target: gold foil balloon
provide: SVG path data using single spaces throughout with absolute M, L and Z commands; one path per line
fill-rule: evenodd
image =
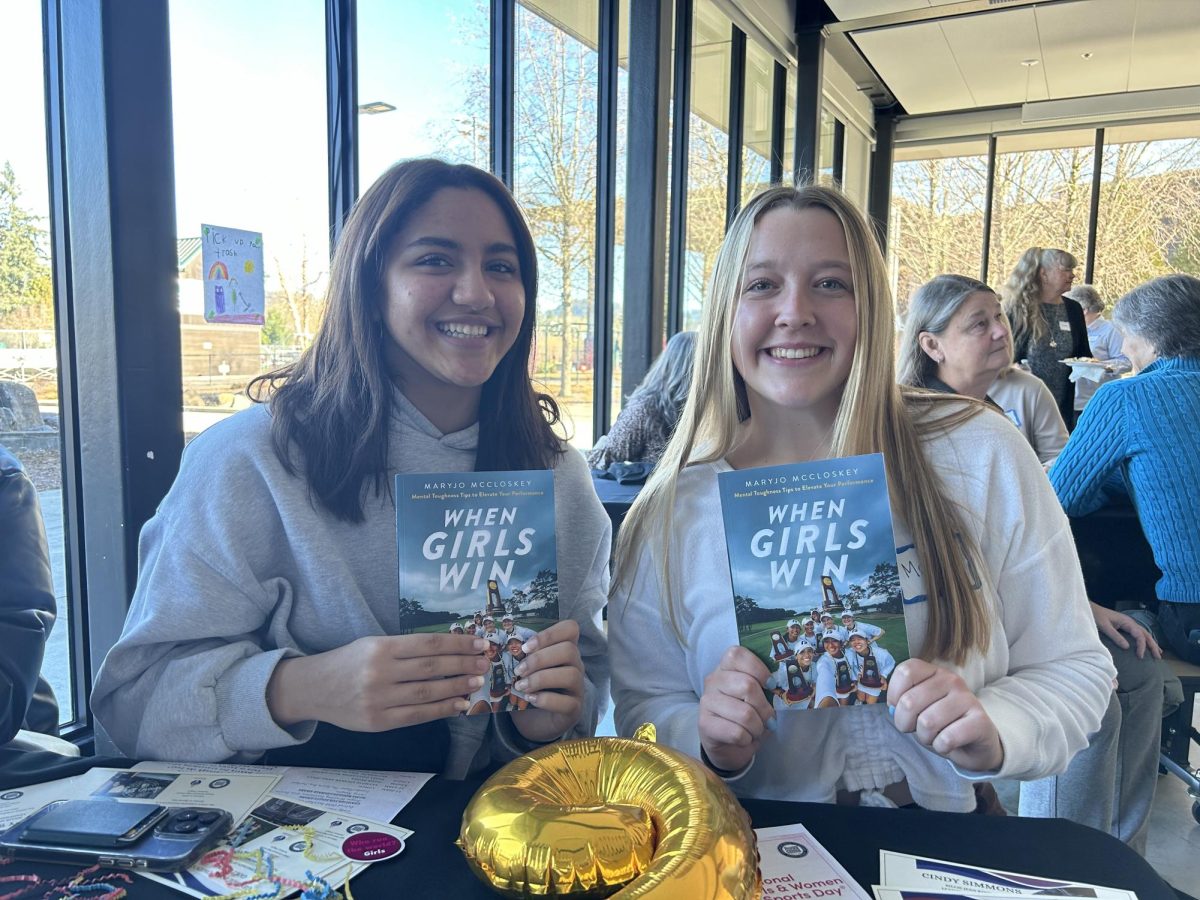
M 493 775 L 474 796 L 464 812 L 458 843 L 476 874 L 503 895 L 520 898 L 565 895 L 581 898 L 603 897 L 705 900 L 740 900 L 762 896 L 755 840 L 749 818 L 726 785 L 703 765 L 680 752 L 641 739 L 595 738 L 548 745 L 512 762 Z

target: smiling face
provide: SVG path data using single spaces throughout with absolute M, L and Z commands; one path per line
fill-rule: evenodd
M 968 297 L 950 319 L 945 329 L 938 335 L 923 331 L 919 338 L 922 348 L 938 365 L 937 376 L 959 392 L 972 393 L 971 388 L 978 383 L 984 392 L 998 374 L 1010 364 L 1012 355 L 1008 321 L 997 295 L 989 291 L 978 291 Z
M 856 307 L 847 245 L 840 222 L 831 212 L 819 207 L 804 208 L 781 207 L 765 213 L 755 226 L 751 238 L 734 321 L 731 347 L 734 364 L 745 384 L 752 422 L 758 428 L 782 413 L 794 423 L 799 415 L 824 430 L 832 426 L 853 361 L 857 332 Z
M 789 640 L 794 641 L 800 636 L 800 625 L 792 625 L 788 627 L 787 632 Z
M 867 654 L 868 643 L 864 637 L 860 635 L 854 635 L 850 637 L 849 642 L 852 649 L 857 653 L 864 656 Z
M 1039 280 L 1041 285 L 1043 300 L 1055 302 L 1072 287 L 1075 278 L 1074 269 L 1063 266 L 1059 264 L 1044 266 L 1039 269 Z
M 393 241 L 384 274 L 384 301 L 380 311 L 388 337 L 386 354 L 389 370 L 411 402 L 424 412 L 449 398 L 477 400 L 482 386 L 517 340 L 526 303 L 515 239 L 502 210 L 488 195 L 476 189 L 443 188 L 413 214 Z

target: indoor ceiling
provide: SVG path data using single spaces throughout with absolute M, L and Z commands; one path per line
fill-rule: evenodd
M 1200 0 L 997 0 L 826 0 L 827 6 L 840 21 L 832 27 L 846 34 L 906 112 L 912 115 L 1016 105 L 1029 102 L 1200 86 Z

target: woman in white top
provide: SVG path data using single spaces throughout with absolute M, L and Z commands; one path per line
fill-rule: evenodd
M 815 187 L 772 187 L 748 202 L 732 224 L 715 266 L 700 328 L 692 391 L 668 448 L 621 529 L 609 628 L 617 728 L 624 735 L 646 721 L 656 724 L 659 740 L 704 759 L 743 795 L 814 801 L 847 800 L 853 791 L 861 802 L 916 802 L 928 808 L 963 811 L 976 808 L 972 779 L 1036 777 L 1063 769 L 1098 725 L 1111 693 L 1112 667 L 1091 626 L 1080 571 L 1064 516 L 1030 448 L 1009 424 L 968 399 L 903 390 L 894 382 L 893 311 L 884 263 L 866 218 L 835 190 Z M 772 673 L 739 643 L 717 486 L 717 472 L 878 451 L 887 457 L 911 659 L 896 668 L 889 683 L 891 714 L 885 705 L 776 713 L 763 690 Z

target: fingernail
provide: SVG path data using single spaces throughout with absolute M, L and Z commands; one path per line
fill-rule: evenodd
M 527 700 L 532 707 L 538 705 L 539 695 L 535 694 L 527 695 Z
M 473 643 L 473 649 L 478 651 L 482 651 L 486 648 L 487 642 L 485 639 L 476 639 Z
M 536 638 L 532 638 L 522 645 L 522 651 L 527 654 L 531 654 L 536 650 L 538 646 Z
M 457 712 L 464 713 L 469 709 L 470 705 L 469 701 L 465 699 L 455 700 L 454 708 Z
M 474 676 L 469 679 L 469 683 L 470 687 L 475 688 L 481 687 L 483 685 L 484 681 L 483 677 L 479 676 Z
M 520 675 L 525 674 L 526 669 L 526 665 L 523 661 L 516 666 L 514 670 L 515 674 Z
M 778 732 L 778 719 L 773 716 L 766 721 L 766 726 L 769 731 L 774 732 Z
M 528 682 L 523 679 L 516 682 L 514 686 L 518 691 L 524 692 L 528 686 Z
M 895 710 L 896 709 L 894 705 L 887 705 L 887 709 L 889 716 L 894 718 Z

